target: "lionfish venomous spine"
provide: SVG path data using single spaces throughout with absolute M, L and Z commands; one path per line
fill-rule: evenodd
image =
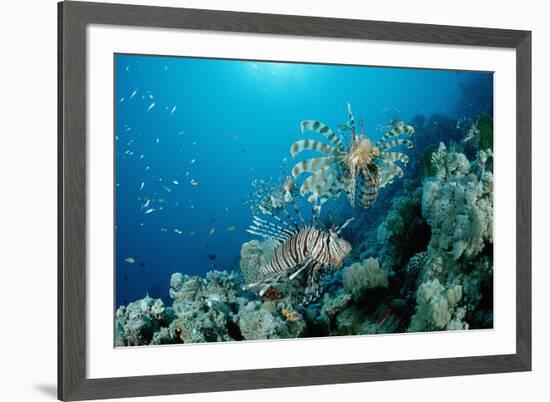
M 408 161 L 408 156 L 400 152 L 390 152 L 391 149 L 399 145 L 405 145 L 410 149 L 413 145 L 408 138 L 397 138 L 402 135 L 411 136 L 414 132 L 414 128 L 401 121 L 393 121 L 388 132 L 375 142 L 371 141 L 366 135 L 362 120 L 357 121 L 361 130 L 360 135 L 356 130 L 354 118 L 348 103 L 348 124 L 338 126 L 341 133 L 351 132 L 351 136 L 347 147 L 331 128 L 319 121 L 307 120 L 301 122 L 301 132 L 311 131 L 319 133 L 325 137 L 329 143 L 311 139 L 296 141 L 291 147 L 290 152 L 293 157 L 304 151 L 314 151 L 324 155 L 298 162 L 292 169 L 292 177 L 297 178 L 303 174 L 309 174 L 300 187 L 300 194 L 312 193 L 308 199 L 312 203 L 321 205 L 331 197 L 343 192 L 347 194 L 353 207 L 358 197 L 361 206 L 366 208 L 372 205 L 376 200 L 379 189 L 392 182 L 394 178 L 403 176 L 403 169 L 394 163 L 398 161 L 406 165 Z
M 353 219 L 348 220 L 342 225 L 336 228 L 327 230 L 317 228 L 312 224 L 306 224 L 288 223 L 264 208 L 260 208 L 263 213 L 274 219 L 277 223 L 255 216 L 253 218 L 253 224 L 246 230 L 251 234 L 275 241 L 276 246 L 270 261 L 266 265 L 259 266 L 260 280 L 256 282 L 245 285 L 244 289 L 261 286 L 260 297 L 272 286 L 284 280 L 294 280 L 302 271 L 307 277 L 307 282 L 304 292 L 303 304 L 307 304 L 320 295 L 322 274 L 329 268 L 341 268 L 344 260 L 351 250 L 351 244 L 339 236 L 342 231 Z

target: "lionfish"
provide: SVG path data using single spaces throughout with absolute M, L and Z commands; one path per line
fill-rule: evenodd
M 294 158 L 301 152 L 306 150 L 319 152 L 324 155 L 298 162 L 292 169 L 292 176 L 296 178 L 305 173 L 310 174 L 303 182 L 300 188 L 300 195 L 311 193 L 308 200 L 319 207 L 331 197 L 343 192 L 347 194 L 353 207 L 358 194 L 360 205 L 365 208 L 369 207 L 376 201 L 379 189 L 393 182 L 394 178 L 403 176 L 403 170 L 395 162 L 400 161 L 405 166 L 408 162 L 408 156 L 400 152 L 390 152 L 391 149 L 399 145 L 405 145 L 410 149 L 414 144 L 407 138 L 396 138 L 403 135 L 410 136 L 414 133 L 414 128 L 399 120 L 395 120 L 391 123 L 390 130 L 381 137 L 378 141 L 374 142 L 366 136 L 363 121 L 359 119 L 360 134 L 356 131 L 355 122 L 349 102 L 348 105 L 348 124 L 338 126 L 341 133 L 350 132 L 351 136 L 347 148 L 333 130 L 323 123 L 315 120 L 306 120 L 301 122 L 301 132 L 311 131 L 321 133 L 331 144 L 312 139 L 306 139 L 295 142 L 290 149 L 291 154 Z
M 341 268 L 344 260 L 351 251 L 351 244 L 339 236 L 343 230 L 354 218 L 348 220 L 340 226 L 329 229 L 321 229 L 312 224 L 306 224 L 300 214 L 303 223 L 299 224 L 293 220 L 289 223 L 277 216 L 267 209 L 260 207 L 263 214 L 268 215 L 269 219 L 263 219 L 257 216 L 253 216 L 253 224 L 248 227 L 247 232 L 275 242 L 275 249 L 269 262 L 258 267 L 260 279 L 255 282 L 246 284 L 243 289 L 247 289 L 262 286 L 259 292 L 260 297 L 273 286 L 285 280 L 293 281 L 302 271 L 306 277 L 306 285 L 304 291 L 303 304 L 307 304 L 319 297 L 321 290 L 322 275 L 330 268 Z

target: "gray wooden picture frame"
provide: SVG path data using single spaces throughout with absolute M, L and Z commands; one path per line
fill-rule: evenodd
M 111 4 L 76 2 L 60 2 L 58 6 L 58 300 L 58 399 L 75 400 L 126 397 L 328 384 L 526 371 L 531 370 L 531 117 L 531 31 L 525 31 L 311 17 Z M 516 354 L 316 366 L 113 378 L 88 379 L 86 375 L 86 224 L 86 27 L 90 24 L 98 24 L 289 35 L 508 48 L 516 50 L 516 96 L 517 192 L 516 321 Z

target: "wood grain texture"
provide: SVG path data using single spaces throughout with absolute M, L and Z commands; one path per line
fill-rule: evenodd
M 532 94 L 531 72 L 532 68 L 531 51 L 531 34 L 529 33 L 516 49 L 516 126 L 516 145 L 517 149 L 516 164 L 516 203 L 517 207 L 516 218 L 516 284 L 517 288 L 516 295 L 516 324 L 517 328 L 516 353 L 527 367 L 531 368 L 532 341 L 531 336 L 532 309 L 531 304 L 532 297 L 531 286 L 532 282 L 531 263 L 532 222 L 531 209 L 532 180 L 531 175 L 531 146 L 532 124 L 531 120 L 532 106 Z
M 531 32 L 525 31 L 341 19 L 280 15 L 94 3 L 70 2 L 59 4 L 58 87 L 58 198 L 58 399 L 74 400 L 140 396 L 344 383 L 522 371 L 531 370 Z M 376 40 L 511 48 L 516 49 L 517 67 L 517 220 L 516 224 L 517 236 L 517 350 L 515 354 L 503 355 L 372 363 L 232 371 L 135 377 L 95 379 L 86 379 L 86 26 L 90 24 L 100 24 L 274 34 L 371 40 Z

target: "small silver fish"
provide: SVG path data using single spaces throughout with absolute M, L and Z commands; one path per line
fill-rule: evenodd
M 123 260 L 129 264 L 133 264 L 135 263 L 135 259 L 132 257 L 128 257 Z
M 155 106 L 155 102 L 151 103 L 147 110 L 147 112 L 148 112 L 154 108 Z
M 151 208 L 147 210 L 146 209 L 145 214 L 149 214 L 155 211 L 155 209 L 153 208 Z

